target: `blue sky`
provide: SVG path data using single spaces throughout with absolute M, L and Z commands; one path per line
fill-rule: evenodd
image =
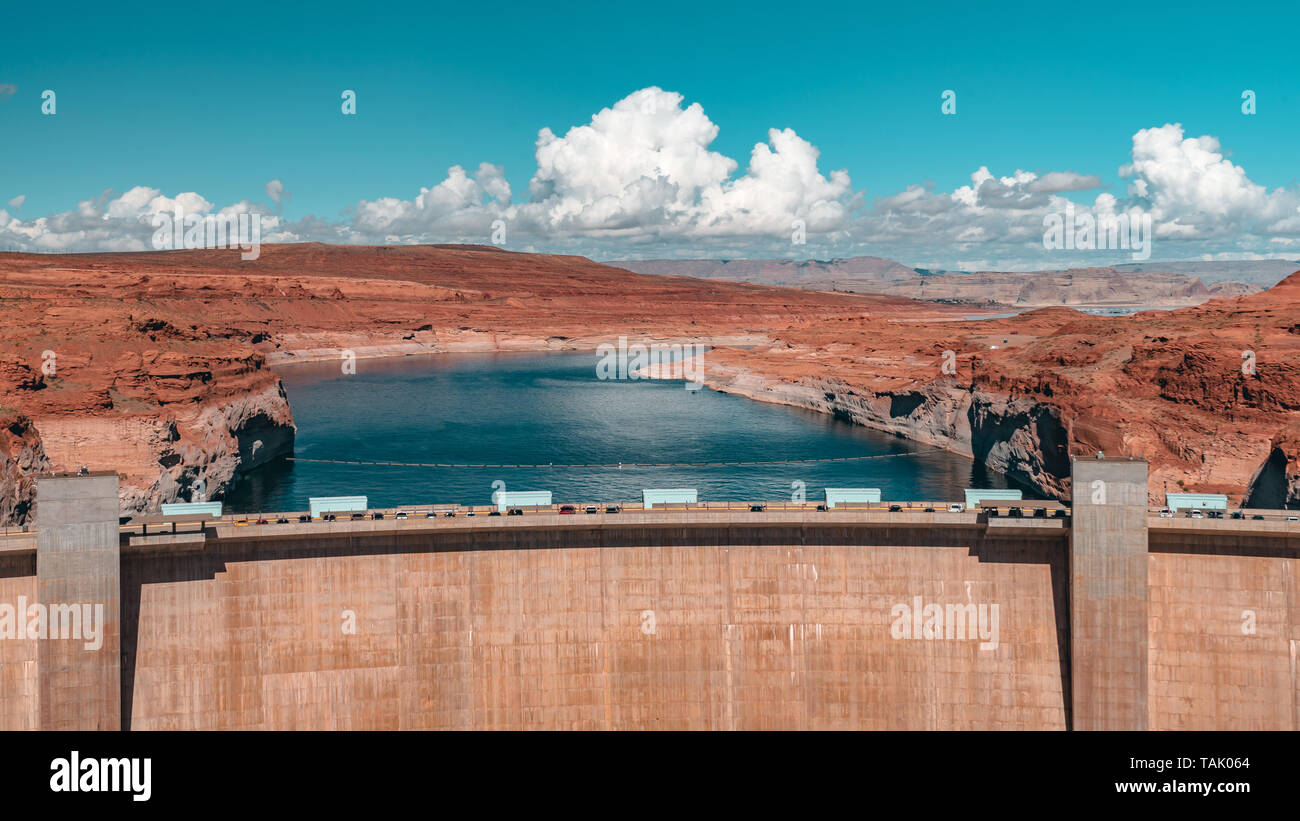
M 561 135 L 641 88 L 658 87 L 699 105 L 718 133 L 707 149 L 733 160 L 743 176 L 753 147 L 773 128 L 790 129 L 819 152 L 819 174 L 847 170 L 852 196 L 842 196 L 845 213 L 869 214 L 877 200 L 926 183 L 942 194 L 969 185 L 979 167 L 1006 178 L 1018 170 L 1099 175 L 1100 188 L 1061 194 L 1084 204 L 1106 191 L 1122 199 L 1130 180 L 1118 177 L 1139 130 L 1180 123 L 1187 137 L 1212 136 L 1227 159 L 1267 192 L 1295 188 L 1300 170 L 1300 52 L 1294 42 L 1300 16 L 1295 3 L 1240 4 L 1210 13 L 1171 3 L 1065 9 L 1058 4 L 941 2 L 880 9 L 860 3 L 564 3 L 546 8 L 531 4 L 320 4 L 259 8 L 255 18 L 205 7 L 168 6 L 126 14 L 97 6 L 74 10 L 27 5 L 8 11 L 0 38 L 0 82 L 17 88 L 0 102 L 1 209 L 12 196 L 25 198 L 7 214 L 26 223 L 70 210 L 110 189 L 118 195 L 140 185 L 171 197 L 195 191 L 216 208 L 244 200 L 266 203 L 265 183 L 278 179 L 292 196 L 274 208 L 286 227 L 312 215 L 330 224 L 349 221 L 347 209 L 384 198 L 411 200 L 458 164 L 471 173 L 484 161 L 500 167 L 516 204 L 528 201 L 539 128 Z M 1300 244 L 1242 241 L 1243 233 L 1279 237 L 1276 201 L 1268 229 L 1223 225 L 1167 252 L 1177 257 L 1236 252 L 1300 254 Z M 809 233 L 808 254 L 905 251 L 920 256 L 917 235 L 896 242 L 845 219 Z M 732 227 L 724 240 L 658 230 L 628 255 L 714 255 L 776 246 Z M 1036 262 L 1014 237 L 973 247 L 940 230 L 930 262 Z M 621 255 L 617 238 L 595 236 L 588 222 L 581 231 L 527 229 L 527 247 Z M 340 115 L 340 90 L 357 91 L 357 116 Z M 957 91 L 957 115 L 940 114 L 940 93 Z M 42 116 L 40 93 L 57 91 L 57 115 Z M 1242 89 L 1257 93 L 1258 114 L 1241 114 Z M 440 238 L 435 220 L 429 234 L 398 232 L 414 239 Z

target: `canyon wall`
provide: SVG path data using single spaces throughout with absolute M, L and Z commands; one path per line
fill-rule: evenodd
M 40 436 L 30 419 L 17 413 L 0 411 L 0 525 L 11 523 L 24 523 L 32 517 L 35 495 L 35 476 L 50 469 L 50 462 L 47 456 Z
M 706 387 L 760 401 L 788 405 L 829 414 L 841 419 L 897 435 L 902 438 L 966 455 L 1047 495 L 1060 498 L 1069 493 L 1069 435 L 1053 407 L 1028 399 L 1013 399 L 1000 394 L 969 390 L 951 379 L 939 379 L 919 387 L 893 391 L 865 391 L 836 379 L 771 380 L 742 367 L 724 363 L 700 366 Z
M 912 321 L 903 314 L 893 321 L 857 322 L 830 320 L 784 332 L 769 345 L 709 350 L 694 367 L 707 386 L 757 399 L 819 410 L 916 441 L 966 454 L 1053 497 L 1063 498 L 1069 489 L 1069 456 L 1096 453 L 1144 458 L 1150 462 L 1149 499 L 1160 505 L 1168 491 L 1224 493 L 1234 502 L 1274 508 L 1300 506 L 1300 283 L 1299 273 L 1262 293 L 1177 311 L 1149 311 L 1129 317 L 1092 317 L 1064 308 L 1043 309 L 1008 318 L 979 321 Z

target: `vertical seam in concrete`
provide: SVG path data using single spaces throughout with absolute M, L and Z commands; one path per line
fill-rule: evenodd
M 609 623 L 609 602 L 606 592 L 607 579 L 605 569 L 607 550 L 604 544 L 602 531 L 598 544 L 600 579 L 600 603 L 602 619 L 602 642 L 598 650 L 602 660 L 602 687 L 604 706 L 604 730 L 611 730 L 613 725 L 612 719 Z
M 1294 634 L 1295 628 L 1293 604 L 1290 593 L 1295 584 L 1294 580 L 1296 560 L 1292 559 L 1283 562 L 1283 566 L 1287 579 L 1283 587 L 1287 617 L 1288 635 L 1288 646 L 1290 655 L 1292 691 L 1291 706 L 1291 731 L 1300 730 L 1300 718 L 1297 714 L 1297 706 L 1300 701 L 1300 679 L 1297 675 L 1297 641 Z
M 726 719 L 725 726 L 728 730 L 736 731 L 736 722 L 734 709 L 735 697 L 734 687 L 733 656 L 734 621 L 733 598 L 734 580 L 729 545 L 723 545 L 723 551 L 726 574 L 726 582 L 725 589 L 726 623 L 723 627 L 726 667 L 725 714 Z

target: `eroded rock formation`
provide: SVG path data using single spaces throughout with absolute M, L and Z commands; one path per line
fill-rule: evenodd
M 1151 462 L 1150 498 L 1159 502 L 1168 491 L 1222 492 L 1254 506 L 1300 506 L 1300 276 L 1298 272 L 1268 291 L 1175 311 L 1150 311 L 1123 318 L 1092 317 L 1066 308 L 1042 309 L 1011 318 L 970 322 L 912 321 L 904 312 L 872 323 L 825 321 L 783 334 L 776 344 L 751 350 L 717 349 L 708 353 L 704 383 L 717 389 L 834 413 L 872 427 L 967 454 L 1046 493 L 1060 497 L 1068 491 L 1069 455 L 1097 452 L 1144 457 Z

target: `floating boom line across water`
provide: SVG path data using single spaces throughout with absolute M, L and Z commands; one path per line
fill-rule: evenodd
M 418 463 L 383 461 L 341 460 L 286 457 L 288 461 L 321 464 L 364 466 L 435 468 L 540 469 L 568 469 L 599 468 L 612 469 L 635 468 L 728 467 L 847 462 L 883 459 L 918 455 L 919 450 L 900 453 L 861 456 L 749 461 L 686 462 L 676 463 L 642 463 L 634 462 L 579 464 L 466 464 L 444 463 Z

